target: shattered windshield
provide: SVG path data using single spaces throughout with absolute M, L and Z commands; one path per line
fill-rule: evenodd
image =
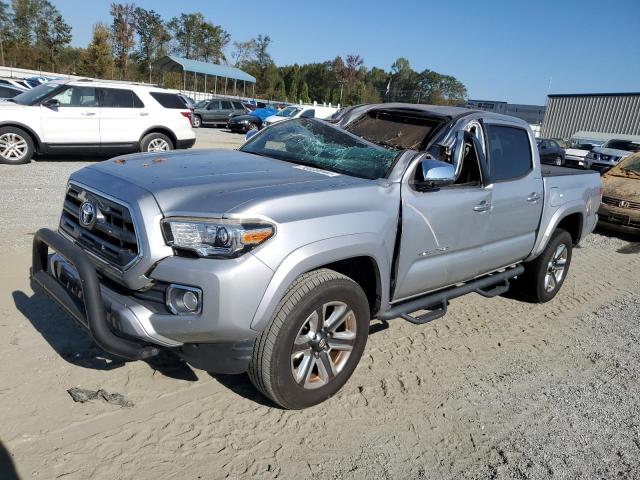
M 363 178 L 375 179 L 384 177 L 400 153 L 368 142 L 324 122 L 314 119 L 301 118 L 284 122 L 276 123 L 255 136 L 240 148 L 241 151 L 274 158 L 294 163 Z

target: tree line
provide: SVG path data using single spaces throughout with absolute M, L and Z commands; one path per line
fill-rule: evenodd
M 50 0 L 13 0 L 9 3 L 0 0 L 0 61 L 3 65 L 99 78 L 160 83 L 172 88 L 182 88 L 184 79 L 180 73 L 163 73 L 153 68 L 154 62 L 165 55 L 171 54 L 190 59 L 235 66 L 256 77 L 255 93 L 256 97 L 292 102 L 317 100 L 323 102 L 346 105 L 370 102 L 391 101 L 453 105 L 464 103 L 467 93 L 465 86 L 456 78 L 427 69 L 419 72 L 414 70 L 406 58 L 397 58 L 388 71 L 377 67 L 367 68 L 362 57 L 355 53 L 323 62 L 277 66 L 269 52 L 272 40 L 267 34 L 243 41 L 232 41 L 230 34 L 200 13 L 185 13 L 167 20 L 152 9 L 147 10 L 132 3 L 112 3 L 110 9 L 110 23 L 98 23 L 93 26 L 92 38 L 86 48 L 70 47 L 72 39 L 71 27 Z M 197 83 L 189 76 L 187 88 L 202 89 L 202 80 Z M 207 90 L 223 90 L 210 81 Z

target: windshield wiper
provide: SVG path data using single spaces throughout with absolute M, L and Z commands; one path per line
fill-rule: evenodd
M 634 171 L 636 170 L 631 170 L 623 168 L 620 169 L 627 174 L 632 174 L 636 176 L 640 176 L 640 172 Z

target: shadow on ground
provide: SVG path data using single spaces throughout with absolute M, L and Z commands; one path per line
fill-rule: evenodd
M 6 448 L 0 440 L 0 477 L 4 480 L 20 480 L 12 458 L 10 454 Z
M 35 293 L 30 297 L 22 291 L 14 291 L 12 295 L 16 307 L 31 323 L 47 342 L 62 358 L 68 362 L 81 367 L 97 370 L 111 370 L 124 366 L 125 362 L 122 358 L 111 355 L 98 347 L 88 334 L 68 316 L 61 311 L 47 296 L 41 293 Z M 168 350 L 164 350 L 157 356 L 145 361 L 153 370 L 157 371 L 170 378 L 188 381 L 197 381 L 197 377 L 194 371 L 176 354 Z

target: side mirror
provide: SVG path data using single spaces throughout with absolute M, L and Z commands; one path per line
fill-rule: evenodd
M 258 130 L 249 130 L 245 135 L 245 141 L 247 141 L 249 140 L 259 132 Z
M 46 100 L 40 105 L 50 108 L 56 108 L 60 106 L 60 101 L 54 98 L 50 98 Z
M 424 158 L 417 167 L 421 169 L 422 175 L 422 180 L 418 182 L 418 187 L 426 189 L 435 189 L 453 184 L 456 179 L 455 169 L 454 166 L 448 163 L 429 158 Z

